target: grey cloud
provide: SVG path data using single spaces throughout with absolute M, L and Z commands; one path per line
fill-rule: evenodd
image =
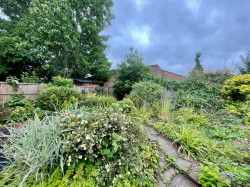
M 226 66 L 230 68 L 234 66 L 234 63 L 239 61 L 238 54 L 244 54 L 250 47 L 250 39 L 249 35 L 250 27 L 250 14 L 249 16 L 250 5 L 249 0 L 234 1 L 222 0 L 217 0 L 201 1 L 198 10 L 194 5 L 193 9 L 187 5 L 187 0 L 161 0 L 155 1 L 149 0 L 140 8 L 136 7 L 135 1 L 129 0 L 115 0 L 114 13 L 116 18 L 112 23 L 111 27 L 107 29 L 104 33 L 110 36 L 108 43 L 109 47 L 107 50 L 107 54 L 110 59 L 116 63 L 124 59 L 124 55 L 127 53 L 130 46 L 134 46 L 144 58 L 145 64 L 154 64 L 158 63 L 161 67 L 167 70 L 182 74 L 187 74 L 190 69 L 194 66 L 194 56 L 197 51 L 201 51 L 203 55 L 202 59 L 205 69 L 210 70 L 214 70 Z M 130 30 L 131 24 L 135 24 L 138 30 L 146 27 L 150 28 L 149 36 L 150 44 L 142 47 L 140 42 L 131 36 Z M 189 0 L 193 2 L 199 2 L 199 0 Z

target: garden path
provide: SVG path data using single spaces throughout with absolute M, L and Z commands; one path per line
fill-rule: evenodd
M 198 180 L 198 174 L 200 170 L 200 167 L 198 162 L 191 158 L 187 158 L 184 154 L 179 153 L 177 146 L 167 139 L 160 136 L 156 130 L 149 126 L 145 125 L 141 127 L 145 133 L 146 137 L 151 141 L 157 142 L 160 147 L 159 151 L 160 159 L 160 166 L 157 170 L 157 173 L 159 173 L 159 176 L 157 184 L 158 187 L 199 187 Z

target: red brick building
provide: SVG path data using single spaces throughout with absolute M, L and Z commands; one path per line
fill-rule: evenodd
M 148 66 L 150 67 L 149 73 L 153 75 L 160 76 L 158 77 L 163 77 L 167 79 L 174 80 L 178 81 L 181 80 L 185 79 L 185 76 L 174 73 L 167 71 L 161 69 L 159 65 L 155 64 L 157 65 L 152 65 Z

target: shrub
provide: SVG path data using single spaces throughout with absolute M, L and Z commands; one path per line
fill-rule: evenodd
M 115 103 L 118 104 L 118 107 L 123 109 L 123 112 L 128 113 L 130 113 L 134 111 L 135 109 L 135 107 L 133 103 L 130 99 L 126 98 L 127 99 L 124 99 Z
M 206 92 L 208 91 L 202 90 L 192 90 L 194 91 L 186 90 L 179 90 L 179 91 L 175 93 L 173 101 L 174 108 L 177 109 L 184 108 L 186 107 L 191 108 L 197 111 L 203 110 L 204 111 L 210 112 L 211 111 L 222 109 L 223 107 L 224 102 L 221 96 L 217 94 Z
M 43 91 L 39 94 L 37 99 L 36 100 L 36 105 L 40 108 L 44 110 L 51 110 L 49 111 L 61 110 L 64 102 L 71 101 L 69 100 L 73 97 L 80 100 L 82 99 L 82 97 L 81 93 L 71 88 L 65 87 L 54 87 L 54 86 L 41 90 Z
M 84 99 L 83 104 L 89 107 L 97 107 L 95 106 L 103 107 L 107 107 L 111 105 L 111 104 L 116 102 L 116 99 L 114 97 L 110 96 L 97 96 L 94 94 L 90 94 Z
M 21 75 L 21 81 L 24 83 L 38 83 L 39 79 L 37 75 L 36 75 L 34 71 L 32 74 L 33 75 L 29 75 L 27 72 L 23 72 Z
M 163 100 L 163 96 L 166 91 L 163 87 L 157 84 L 150 82 L 139 82 L 141 83 L 137 83 L 132 86 L 132 90 L 129 96 L 129 99 L 134 103 L 136 107 L 140 108 L 144 106 L 145 105 L 147 105 L 147 107 L 151 107 L 155 104 L 159 103 Z
M 18 91 L 19 87 L 19 79 L 15 76 L 8 76 L 6 80 L 7 83 L 13 87 L 14 91 Z
M 99 175 L 97 177 L 98 186 L 110 186 L 114 179 L 119 183 L 126 179 L 133 186 L 137 186 L 141 182 L 152 185 L 153 180 L 153 169 L 157 164 L 156 152 L 152 148 L 140 146 L 142 139 L 139 127 L 134 119 L 123 114 L 121 109 L 114 106 L 111 108 L 101 108 L 90 111 L 89 109 L 81 108 L 74 110 L 66 110 L 61 114 L 63 118 L 62 127 L 66 129 L 70 128 L 71 131 L 64 133 L 67 143 L 64 148 L 68 167 L 76 161 L 86 160 L 97 164 L 99 169 Z M 116 178 L 121 175 L 121 178 Z M 149 163 L 146 165 L 143 163 Z
M 4 103 L 4 108 L 9 108 L 24 107 L 30 107 L 32 105 L 30 100 L 25 98 L 25 97 L 21 95 L 17 95 L 16 94 L 12 95 L 12 98 Z
M 6 118 L 5 120 L 9 125 L 15 123 L 22 123 L 26 121 L 27 119 L 32 118 L 36 115 L 41 118 L 45 116 L 47 112 L 39 108 L 35 108 L 34 106 L 28 107 L 19 107 L 19 106 L 10 112 L 10 113 Z
M 73 87 L 73 80 L 71 79 L 62 78 L 61 76 L 54 76 L 56 77 L 52 77 L 52 85 L 54 86 L 56 86 L 61 87 L 59 86 L 68 87 L 70 88 Z
M 96 95 L 105 95 L 105 91 L 104 88 L 98 87 L 96 87 L 95 90 Z
M 188 107 L 198 111 L 202 110 L 208 112 L 213 112 L 223 108 L 224 106 L 224 101 L 221 94 L 221 89 L 225 81 L 232 76 L 229 70 L 220 70 L 215 72 L 209 72 L 201 73 L 203 72 L 192 71 L 188 77 L 180 83 L 180 86 L 176 93 L 173 101 L 175 109 L 178 109 L 184 107 Z
M 125 96 L 129 95 L 132 89 L 133 84 L 134 84 L 143 80 L 147 76 L 149 68 L 143 63 L 143 58 L 139 55 L 137 51 L 132 48 L 130 48 L 130 52 L 126 55 L 126 60 L 117 65 L 117 76 L 113 87 L 114 89 L 114 93 L 115 97 L 119 100 L 122 100 Z
M 10 183 L 14 186 L 16 186 L 12 183 L 17 183 L 20 187 L 25 183 L 28 177 L 32 175 L 36 176 L 36 181 L 42 181 L 47 174 L 47 169 L 55 164 L 58 164 L 63 157 L 62 156 L 61 147 L 64 142 L 60 136 L 61 132 L 59 124 L 60 120 L 57 118 L 40 120 L 37 116 L 35 119 L 29 121 L 21 128 L 9 128 L 10 133 L 7 137 L 7 141 L 2 146 L 2 153 L 9 163 L 3 170 L 0 182 L 0 186 L 5 186 Z
M 188 108 L 183 108 L 174 113 L 177 115 L 174 121 L 175 123 L 180 125 L 185 124 L 193 124 L 197 125 L 208 126 L 209 124 L 208 120 L 206 119 L 204 115 L 195 113 L 192 109 Z
M 130 118 L 125 116 L 119 108 L 113 107 L 115 108 L 101 108 L 91 111 L 83 109 L 80 109 L 73 112 L 70 110 L 66 110 L 61 114 L 64 118 L 62 126 L 64 129 L 71 128 L 72 130 L 66 134 L 68 144 L 65 146 L 65 150 L 73 160 L 74 156 L 77 160 L 80 156 L 94 162 L 97 158 L 106 159 L 118 159 L 122 156 L 122 152 L 126 151 L 130 152 L 133 148 L 133 141 L 135 144 L 139 137 L 137 136 L 139 129 L 136 125 Z M 68 160 L 68 164 L 70 165 L 70 160 Z
M 230 79 L 227 80 L 221 91 L 224 95 L 233 100 L 239 100 L 241 101 L 250 100 L 250 74 L 244 74 L 246 75 L 239 76 L 235 76 Z
M 4 103 L 4 112 L 5 116 L 2 118 L 4 122 L 6 122 L 9 124 L 19 122 L 23 122 L 27 120 L 29 118 L 33 118 L 35 115 L 36 113 L 39 117 L 43 117 L 45 115 L 45 111 L 39 108 L 35 108 L 34 104 L 32 100 L 28 99 L 21 95 L 12 95 L 12 98 Z
M 149 75 L 146 79 L 145 77 L 145 81 L 150 81 L 150 82 L 158 84 L 162 86 L 167 90 L 174 91 L 176 91 L 181 88 L 181 84 L 183 83 L 173 80 L 167 79 L 163 77 L 153 76 L 155 75 Z

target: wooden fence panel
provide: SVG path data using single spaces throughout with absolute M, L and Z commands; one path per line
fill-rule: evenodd
M 7 83 L 3 82 L 0 82 L 0 102 L 4 102 L 10 99 L 12 94 L 18 94 L 23 95 L 28 98 L 36 98 L 38 94 L 39 94 L 41 89 L 41 85 L 39 84 L 27 84 L 25 83 L 19 84 L 19 87 L 17 92 L 15 91 L 14 90 L 12 86 Z
M 23 95 L 28 98 L 36 98 L 38 94 L 39 94 L 41 90 L 43 85 L 41 84 L 33 84 L 23 83 L 19 84 L 19 88 L 17 92 L 15 92 L 12 86 L 7 83 L 3 82 L 0 82 L 0 103 L 9 100 L 13 94 L 18 94 Z M 95 92 L 95 88 L 98 88 L 96 87 L 88 87 L 84 86 L 74 85 L 73 88 L 74 89 L 81 92 L 84 90 L 85 93 L 91 93 Z M 110 87 L 100 87 L 104 89 L 106 93 L 112 93 L 113 89 Z

